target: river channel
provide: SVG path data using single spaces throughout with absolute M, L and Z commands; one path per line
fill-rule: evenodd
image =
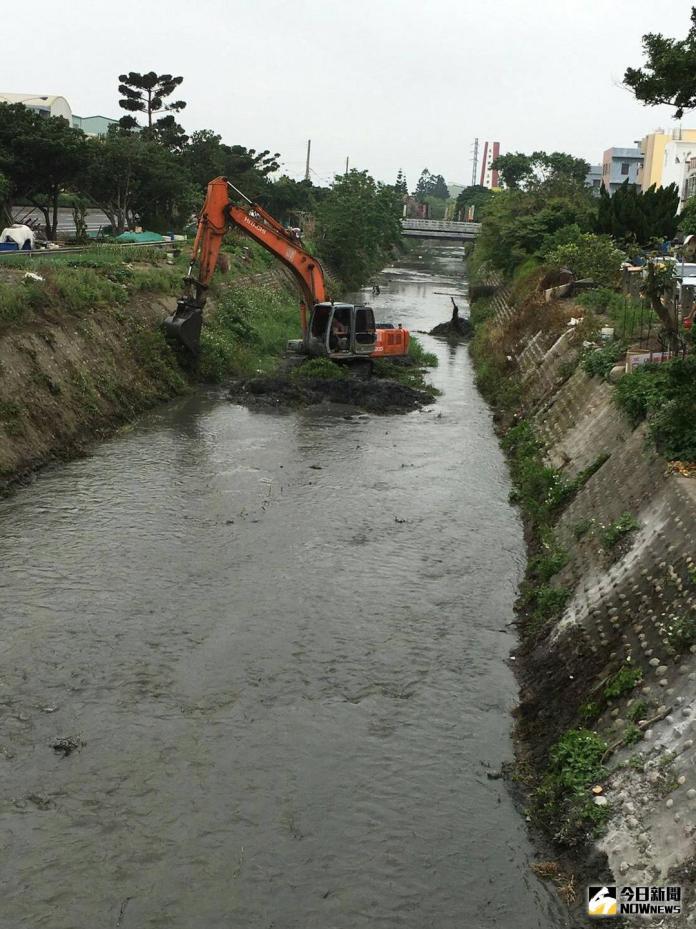
M 487 777 L 512 756 L 510 730 L 516 687 L 507 657 L 515 644 L 511 610 L 524 561 L 521 525 L 508 503 L 509 480 L 486 407 L 475 388 L 467 350 L 421 337 L 440 360 L 431 377 L 443 394 L 430 409 L 389 418 L 322 409 L 287 413 L 253 412 L 229 402 L 222 391 L 201 392 L 153 412 L 82 460 L 48 470 L 0 505 L 0 832 L 2 929 L 475 929 L 562 929 L 568 915 L 529 869 L 533 857 L 524 822 L 502 781 Z M 381 274 L 382 293 L 371 300 L 379 317 L 426 330 L 449 316 L 449 294 L 465 287 L 460 249 L 438 248 L 429 263 L 413 260 Z M 78 745 L 67 757 L 52 748 L 57 738 L 73 738 Z

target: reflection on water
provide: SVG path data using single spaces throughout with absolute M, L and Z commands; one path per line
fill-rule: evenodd
M 285 415 L 248 412 L 216 394 L 200 394 L 157 411 L 87 459 L 47 472 L 32 486 L 0 504 L 0 608 L 4 620 L 0 664 L 4 729 L 0 746 L 3 885 L 0 925 L 20 929 L 84 927 L 293 927 L 312 929 L 503 927 L 557 929 L 566 923 L 560 907 L 530 872 L 526 830 L 502 783 L 485 775 L 511 756 L 509 729 L 516 688 L 505 660 L 513 644 L 509 621 L 524 554 L 520 526 L 507 502 L 508 480 L 486 410 L 473 385 L 467 351 L 423 338 L 441 360 L 432 378 L 444 394 L 433 408 L 399 417 L 340 416 L 319 409 Z M 404 267 L 384 271 L 375 305 L 378 316 L 425 330 L 449 316 L 449 298 L 433 293 L 462 287 L 460 251 L 442 249 L 435 274 Z M 75 736 L 85 744 L 65 759 L 50 749 L 57 736 Z

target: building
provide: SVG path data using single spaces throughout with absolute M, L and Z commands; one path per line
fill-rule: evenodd
M 66 98 L 56 95 L 37 95 L 14 93 L 0 93 L 0 103 L 21 104 L 45 117 L 61 117 L 67 120 L 73 127 L 81 129 L 87 136 L 97 136 L 106 134 L 110 125 L 117 124 L 117 120 L 102 116 L 81 117 L 73 114 L 70 106 Z
M 500 183 L 498 171 L 492 168 L 493 162 L 497 159 L 500 154 L 500 142 L 486 142 L 484 144 L 480 178 L 480 185 L 492 189 L 497 189 Z
M 15 93 L 0 93 L 0 103 L 16 104 L 20 103 L 44 117 L 62 117 L 72 124 L 72 111 L 66 99 L 62 96 L 50 95 L 38 95 Z
M 601 165 L 591 165 L 585 180 L 585 186 L 592 190 L 593 195 L 599 196 L 603 174 L 603 166 Z
M 643 161 L 643 157 L 640 148 L 633 148 L 611 147 L 604 152 L 602 167 L 602 182 L 611 196 L 627 179 L 630 185 L 637 184 L 638 173 Z
M 666 187 L 672 184 L 676 184 L 680 197 L 679 210 L 681 211 L 689 195 L 687 191 L 687 178 L 689 171 L 689 163 L 696 158 L 696 141 L 691 141 L 672 139 L 665 145 L 663 166 L 661 182 L 661 186 Z
M 117 124 L 118 120 L 99 115 L 84 117 L 73 115 L 72 122 L 73 126 L 82 130 L 88 136 L 99 136 L 106 135 L 110 127 Z
M 666 186 L 663 180 L 663 175 L 666 162 L 666 149 L 669 142 L 677 141 L 687 143 L 696 143 L 696 130 L 678 128 L 669 133 L 658 130 L 645 136 L 638 144 L 643 157 L 643 167 L 639 173 L 638 182 L 643 191 L 647 190 L 651 185 Z

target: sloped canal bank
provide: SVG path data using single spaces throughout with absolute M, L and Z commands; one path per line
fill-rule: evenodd
M 378 417 L 319 407 L 283 414 L 248 411 L 215 392 L 195 394 L 149 415 L 87 459 L 45 471 L 33 485 L 0 503 L 0 610 L 5 621 L 0 668 L 4 725 L 0 748 L 3 885 L 0 924 L 22 929 L 104 926 L 231 927 L 499 927 L 561 929 L 568 917 L 529 869 L 532 854 L 524 825 L 502 781 L 486 777 L 511 756 L 509 712 L 517 693 L 506 659 L 513 645 L 512 606 L 524 559 L 521 527 L 507 500 L 510 484 L 487 409 L 474 387 L 467 349 L 424 337 L 425 347 L 440 356 L 432 381 L 444 392 L 434 406 L 402 416 Z M 448 316 L 449 300 L 432 292 L 461 288 L 459 251 L 446 249 L 434 269 L 391 269 L 375 305 L 379 316 L 425 331 Z M 51 747 L 57 738 L 74 738 L 81 745 L 66 757 Z

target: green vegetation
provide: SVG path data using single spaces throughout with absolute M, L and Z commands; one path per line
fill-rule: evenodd
M 198 369 L 200 377 L 205 381 L 220 382 L 231 376 L 249 375 L 259 371 L 269 371 L 274 368 L 289 339 L 300 337 L 297 299 L 276 289 L 258 286 L 232 287 L 220 296 L 215 313 L 208 318 L 201 335 L 201 352 Z
M 575 301 L 594 313 L 607 316 L 620 343 L 643 338 L 650 332 L 656 332 L 659 328 L 659 319 L 652 309 L 640 301 L 606 287 L 601 287 L 579 295 Z
M 621 697 L 633 690 L 637 684 L 641 682 L 643 678 L 643 673 L 642 669 L 630 664 L 625 664 L 610 678 L 605 687 L 603 692 L 606 700 L 616 699 Z
M 682 653 L 696 643 L 696 616 L 693 612 L 679 615 L 670 615 L 667 620 L 660 624 L 660 633 L 662 638 L 675 653 Z
M 677 211 L 679 203 L 679 194 L 677 184 L 672 184 L 667 187 L 657 187 L 653 185 L 645 191 L 641 191 L 627 179 L 611 196 L 602 185 L 599 201 L 597 219 L 595 228 L 598 233 L 612 236 L 616 241 L 632 245 L 647 246 L 664 238 L 672 239 L 676 233 L 678 224 Z
M 349 288 L 358 287 L 384 266 L 394 250 L 399 248 L 401 243 L 401 221 L 402 195 L 393 187 L 376 183 L 367 173 L 354 170 L 337 179 L 316 210 L 318 256 L 326 260 L 345 286 Z
M 615 398 L 634 424 L 647 419 L 650 432 L 660 453 L 668 458 L 690 461 L 696 460 L 696 357 L 689 356 L 658 365 L 642 366 L 620 380 L 616 388 Z
M 626 716 L 631 722 L 636 723 L 641 720 L 648 718 L 650 708 L 647 702 L 643 700 L 637 700 L 627 709 Z
M 293 378 L 307 379 L 318 378 L 328 380 L 343 380 L 349 376 L 349 372 L 347 368 L 334 362 L 330 359 L 325 357 L 315 357 L 317 358 L 306 359 L 292 371 Z
M 174 293 L 181 287 L 181 268 L 171 267 L 165 264 L 164 255 L 151 255 L 140 261 L 141 256 L 125 255 L 115 249 L 96 249 L 88 254 L 33 260 L 31 266 L 32 272 L 44 279 L 23 278 L 11 283 L 0 283 L 0 332 L 4 323 L 16 323 L 26 318 L 32 313 L 44 313 L 51 310 L 59 310 L 74 314 L 86 314 L 102 308 L 122 305 L 137 293 Z M 26 269 L 26 264 L 20 265 L 21 260 L 11 257 L 3 260 L 3 267 Z
M 625 358 L 627 345 L 620 341 L 612 341 L 601 348 L 591 348 L 586 350 L 581 357 L 582 368 L 590 377 L 597 376 L 603 379 L 607 379 L 613 367 L 620 361 Z
M 638 100 L 648 105 L 667 104 L 675 108 L 674 118 L 681 119 L 685 110 L 696 108 L 696 8 L 692 7 L 690 28 L 684 40 L 671 39 L 660 34 L 651 33 L 643 36 L 643 46 L 646 57 L 646 62 L 644 68 L 627 68 L 624 77 L 624 83 L 635 95 Z
M 537 820 L 562 844 L 573 846 L 583 842 L 600 827 L 609 815 L 608 807 L 594 805 L 589 787 L 601 779 L 606 772 L 601 762 L 607 748 L 606 742 L 594 732 L 586 729 L 573 729 L 565 732 L 552 747 L 549 752 L 547 769 L 533 795 L 533 811 Z
M 629 746 L 643 740 L 643 733 L 639 727 L 634 724 L 626 726 L 623 736 L 623 743 L 625 746 Z
M 438 359 L 435 353 L 425 351 L 421 343 L 416 336 L 411 335 L 409 342 L 409 358 L 417 365 L 425 367 L 438 367 Z
M 624 512 L 616 521 L 601 529 L 599 534 L 601 542 L 606 551 L 615 547 L 619 541 L 632 532 L 640 528 L 640 524 L 631 513 Z
M 553 246 L 545 253 L 545 263 L 552 268 L 569 268 L 578 279 L 591 278 L 599 284 L 608 285 L 616 281 L 621 263 L 626 259 L 625 254 L 617 248 L 609 236 L 583 232 L 576 227 L 567 227 L 574 232 L 568 241 Z
M 590 518 L 584 518 L 576 523 L 573 528 L 573 534 L 576 540 L 579 540 L 586 536 L 593 526 L 593 520 Z

